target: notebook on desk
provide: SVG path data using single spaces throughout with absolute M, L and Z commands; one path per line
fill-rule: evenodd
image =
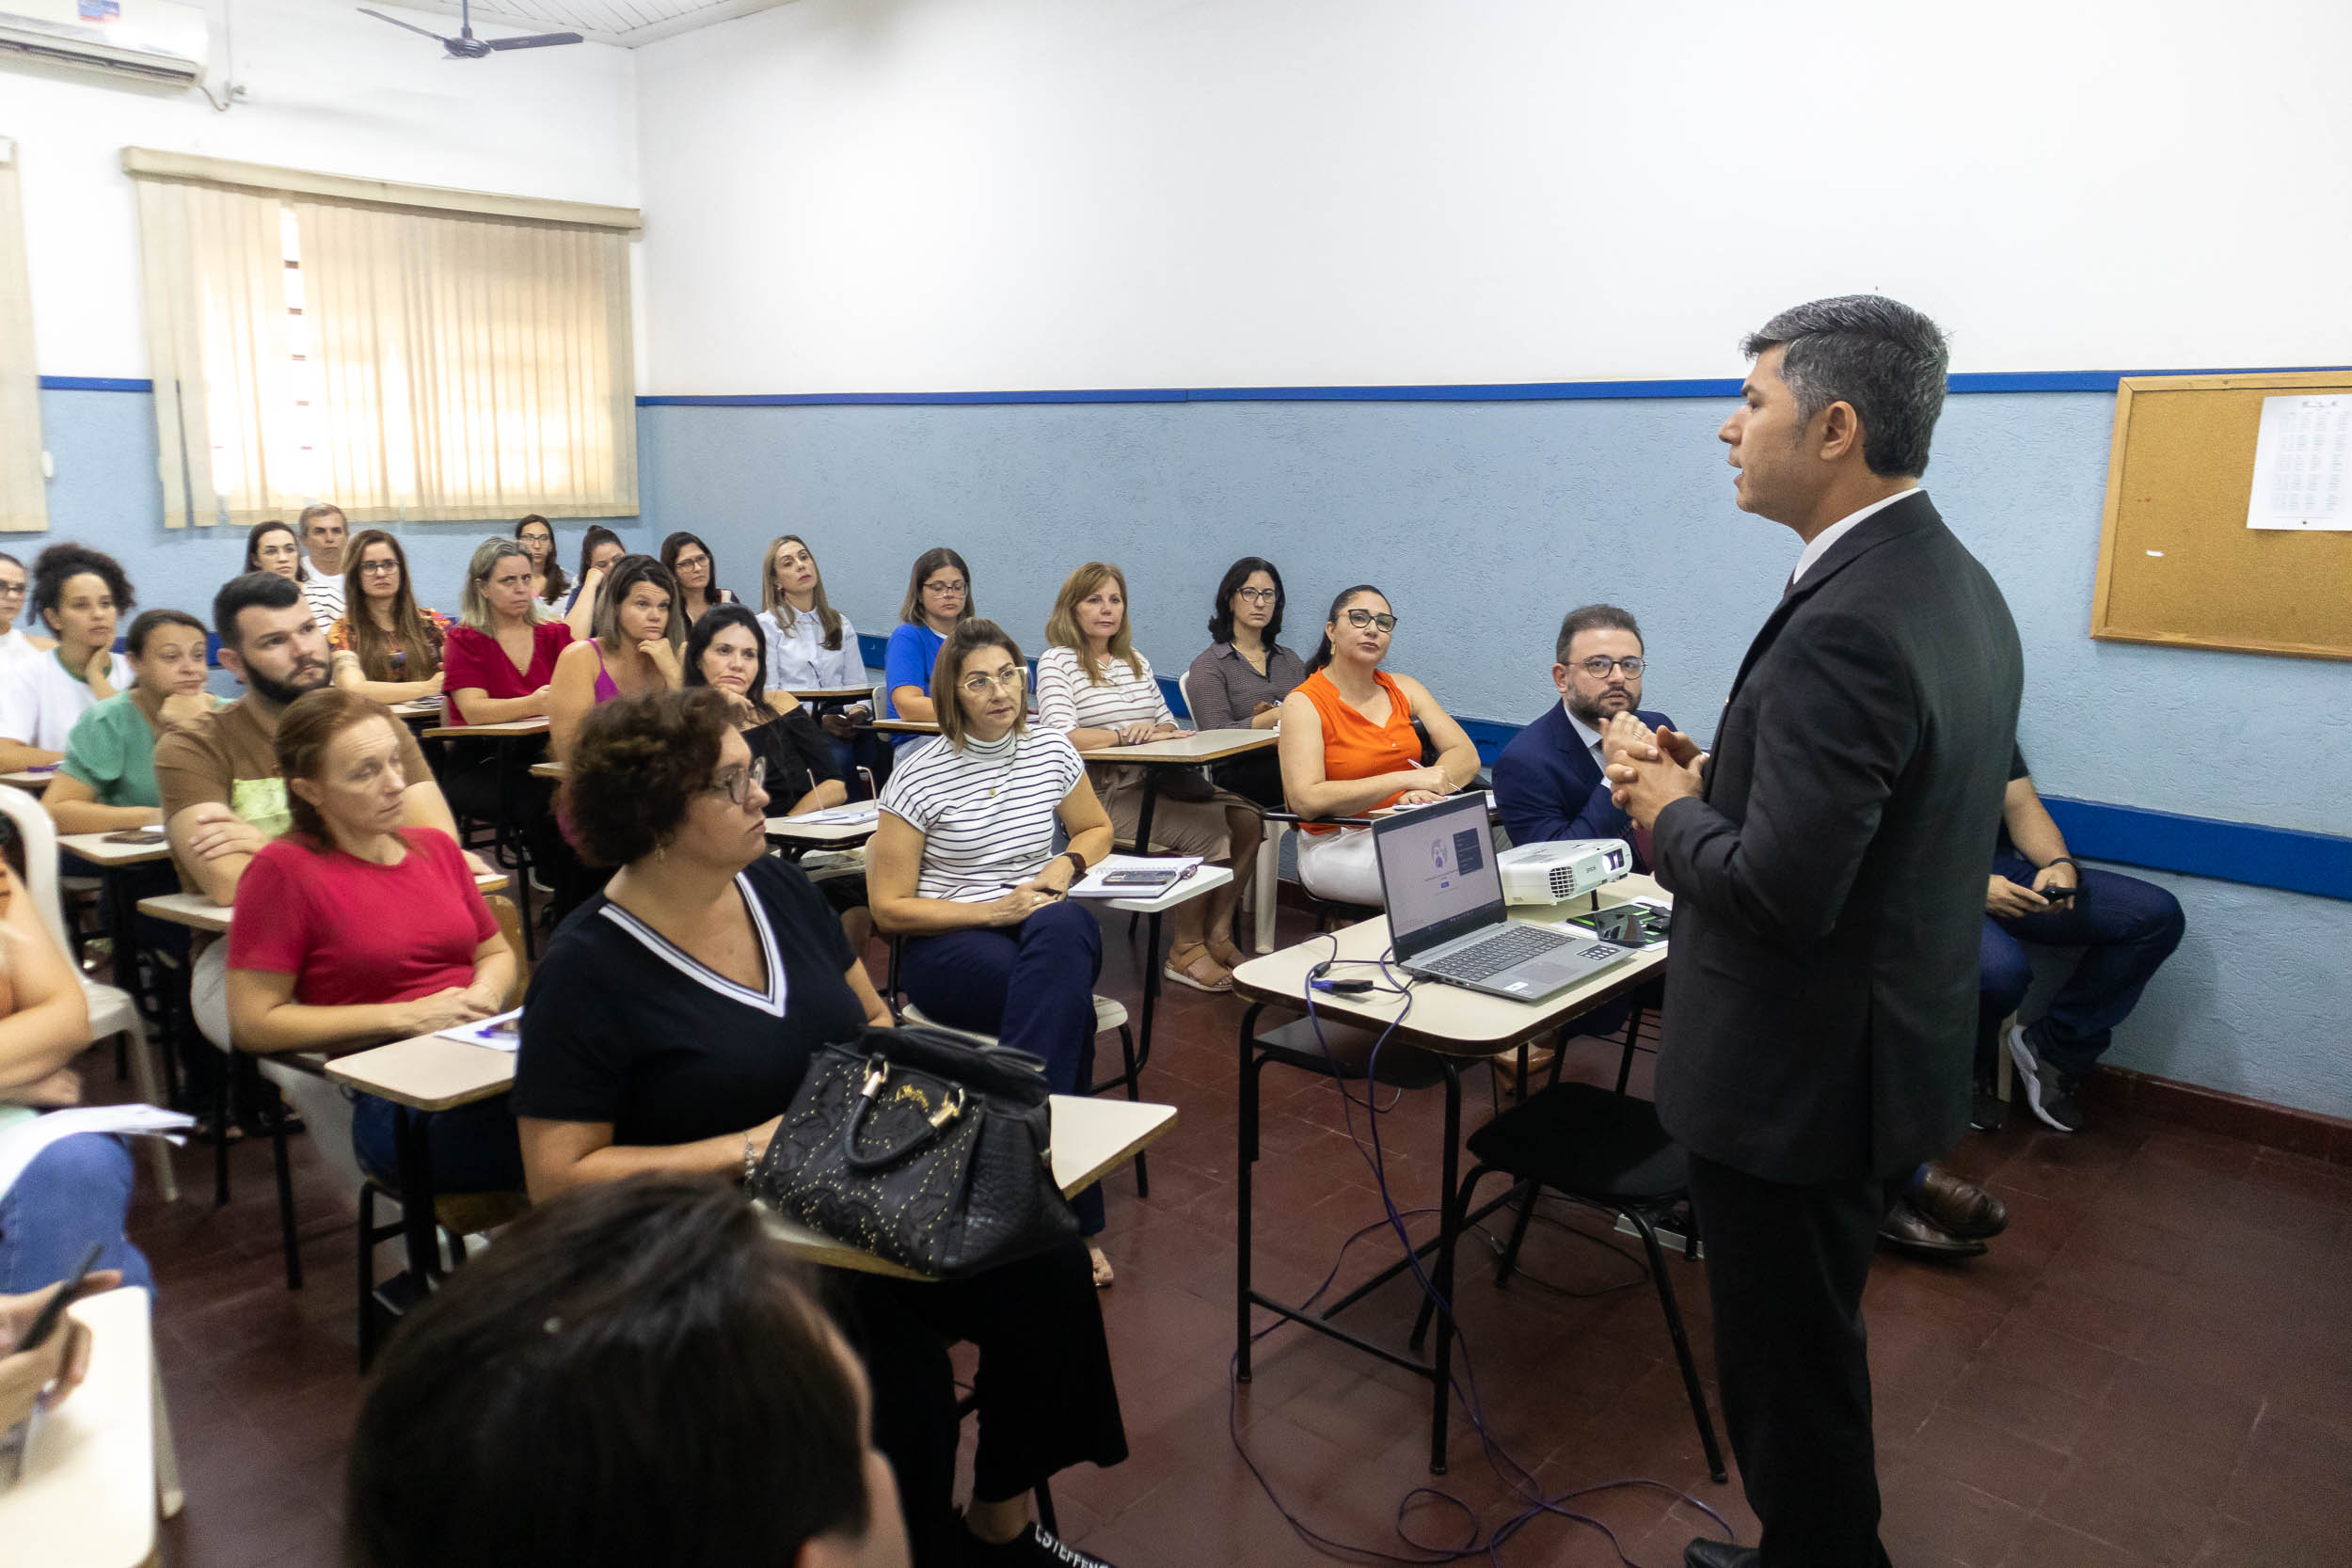
M 1406 974 L 1513 1000 L 1537 1003 L 1630 957 L 1633 950 L 1583 933 L 1569 934 L 1506 918 L 1504 895 L 1484 794 L 1473 794 L 1380 819 L 1372 828 L 1395 958 Z

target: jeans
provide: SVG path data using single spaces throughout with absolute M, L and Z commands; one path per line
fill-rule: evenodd
M 2174 895 L 2153 884 L 2114 873 L 2089 869 L 2080 873 L 2081 891 L 2074 898 L 2046 910 L 2013 918 L 1985 917 L 1980 946 L 1980 1017 L 1997 1021 L 2016 1009 L 2031 985 L 2032 972 L 2021 942 L 2083 948 L 2082 956 L 2038 1021 L 2026 1029 L 2026 1039 L 2036 1055 L 2070 1077 L 2086 1073 L 2109 1046 L 2113 1028 L 2132 1013 L 2148 980 L 2180 943 L 2185 920 Z M 2020 856 L 1997 855 L 1993 871 L 2021 885 L 2030 885 L 2036 869 Z
M 125 1238 L 124 1223 L 135 1182 L 133 1160 L 124 1141 L 105 1133 L 79 1133 L 59 1140 L 39 1154 L 0 1201 L 0 1293 L 24 1293 L 66 1278 L 93 1241 L 103 1245 L 97 1268 L 121 1270 L 124 1284 L 153 1290 L 152 1275 L 145 1257 Z
M 929 1018 L 947 1027 L 994 1035 L 1001 1044 L 1042 1058 L 1051 1089 L 1058 1094 L 1083 1093 L 1091 1083 L 1096 1028 L 1091 988 L 1101 967 L 1102 939 L 1092 912 L 1077 902 L 1062 901 L 1040 908 L 1016 927 L 974 928 L 911 939 L 903 948 L 900 980 L 907 994 Z M 1085 1235 L 1104 1229 L 1104 1206 L 1099 1187 L 1090 1187 L 1072 1200 Z
M 431 1181 L 436 1194 L 520 1191 L 525 1184 L 516 1125 L 504 1096 L 431 1115 L 425 1126 Z M 353 1094 L 352 1143 L 362 1168 L 395 1195 L 402 1189 L 395 1125 L 397 1111 L 391 1102 L 366 1093 Z

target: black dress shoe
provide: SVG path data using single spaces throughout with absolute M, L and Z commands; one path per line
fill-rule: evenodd
M 2009 1212 L 2004 1202 L 1981 1187 L 1931 1164 L 1918 1188 L 1908 1195 L 1908 1201 L 1939 1228 L 1960 1239 L 1986 1239 L 1999 1234 L 2009 1223 Z
M 1696 1538 L 1686 1545 L 1684 1560 L 1686 1568 L 1753 1568 L 1761 1560 L 1758 1549 L 1708 1538 Z
M 1981 1255 L 1987 1250 L 1982 1240 L 1957 1237 L 1936 1226 L 1907 1198 L 1897 1201 L 1879 1229 L 1880 1243 L 1914 1256 L 1938 1260 L 1947 1260 Z

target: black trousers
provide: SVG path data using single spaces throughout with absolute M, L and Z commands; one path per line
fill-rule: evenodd
M 1797 1186 L 1770 1181 L 1692 1154 L 1689 1186 L 1705 1247 L 1723 1413 L 1748 1501 L 1762 1523 L 1762 1568 L 1884 1568 L 1889 1560 L 1877 1535 L 1881 1508 L 1875 1473 L 1870 1387 L 1860 1304 L 1879 1226 L 1910 1172 L 1899 1177 Z
M 833 1311 L 865 1362 L 873 1395 L 874 1445 L 893 1463 L 915 1568 L 952 1568 L 961 1560 L 961 1526 L 953 1495 L 960 1424 L 948 1347 L 968 1339 L 979 1352 L 974 1389 L 978 1425 L 973 1493 L 986 1502 L 1017 1497 L 1060 1470 L 1084 1461 L 1105 1466 L 1124 1461 L 1128 1450 L 1090 1261 L 1083 1243 L 1073 1243 L 966 1279 L 924 1284 L 837 1271 L 825 1276 Z

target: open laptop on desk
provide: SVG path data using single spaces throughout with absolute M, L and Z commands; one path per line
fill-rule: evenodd
M 1581 934 L 1568 934 L 1506 918 L 1503 890 L 1484 794 L 1473 793 L 1453 800 L 1403 812 L 1375 822 L 1372 829 L 1396 961 L 1410 976 L 1439 980 L 1490 995 L 1532 1003 L 1543 1000 L 1633 955 L 1631 949 Z

